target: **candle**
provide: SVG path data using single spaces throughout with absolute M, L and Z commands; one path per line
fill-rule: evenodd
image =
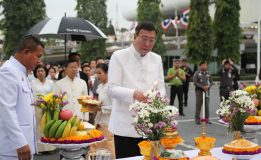
M 202 119 L 205 119 L 205 92 L 203 90 L 203 97 L 202 110 Z

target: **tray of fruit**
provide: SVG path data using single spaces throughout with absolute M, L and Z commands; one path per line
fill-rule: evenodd
M 98 130 L 96 130 L 94 126 L 86 122 L 84 122 L 78 117 L 73 115 L 72 111 L 71 110 L 67 110 L 65 109 L 60 111 L 59 119 L 52 119 L 47 121 L 47 119 L 43 117 L 42 120 L 42 125 L 43 137 L 41 138 L 41 142 L 51 144 L 57 147 L 62 148 L 74 148 L 77 146 L 81 148 L 81 147 L 85 147 L 91 144 L 103 141 L 104 137 L 102 133 Z

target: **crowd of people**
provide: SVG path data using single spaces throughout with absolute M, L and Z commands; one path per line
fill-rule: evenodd
M 127 48 L 114 52 L 108 64 L 103 58 L 98 58 L 89 62 L 81 62 L 81 55 L 77 53 L 71 53 L 64 67 L 53 64 L 43 64 L 40 60 L 44 53 L 44 46 L 39 40 L 32 36 L 25 37 L 21 42 L 18 51 L 0 68 L 0 84 L 2 91 L 0 94 L 0 149 L 0 159 L 24 159 L 29 160 L 34 153 L 38 152 L 51 151 L 54 147 L 40 144 L 36 145 L 41 136 L 40 122 L 42 115 L 42 110 L 39 108 L 34 108 L 31 104 L 36 99 L 38 94 L 46 94 L 52 92 L 66 92 L 69 103 L 65 108 L 72 110 L 80 118 L 93 124 L 104 133 L 108 140 L 98 145 L 93 146 L 94 150 L 100 147 L 107 147 L 111 152 L 113 158 L 122 158 L 140 155 L 138 145 L 136 145 L 144 139 L 136 131 L 132 124 L 133 120 L 129 107 L 134 101 L 146 101 L 147 97 L 143 94 L 152 87 L 157 80 L 157 88 L 163 96 L 166 95 L 165 81 L 169 83 L 170 87 L 170 105 L 174 105 L 176 94 L 178 98 L 178 107 L 180 116 L 185 116 L 183 108 L 188 106 L 188 93 L 190 82 L 194 82 L 196 99 L 195 112 L 195 123 L 200 124 L 200 115 L 204 92 L 206 103 L 206 119 L 208 124 L 212 124 L 209 120 L 209 92 L 213 83 L 212 77 L 208 70 L 208 65 L 206 61 L 199 62 L 199 70 L 193 72 L 190 68 L 187 59 L 174 59 L 172 67 L 168 69 L 167 75 L 164 77 L 162 60 L 159 55 L 151 51 L 155 44 L 157 32 L 153 24 L 149 22 L 142 22 L 136 28 L 133 43 Z M 227 99 L 231 91 L 238 89 L 238 82 L 239 76 L 238 71 L 229 58 L 223 61 L 218 73 L 220 77 L 220 97 Z M 81 107 L 76 99 L 82 95 L 89 95 L 101 101 L 101 109 L 96 113 L 85 114 L 80 111 Z

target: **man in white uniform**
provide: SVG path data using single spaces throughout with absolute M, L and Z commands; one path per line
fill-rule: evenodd
M 36 146 L 36 130 L 35 123 L 34 106 L 32 106 L 33 98 L 31 86 L 27 75 L 28 71 L 33 70 L 36 65 L 40 63 L 40 59 L 44 53 L 44 45 L 37 39 L 31 36 L 29 36 L 24 38 L 21 42 L 15 55 L 10 58 L 0 69 L 0 86 L 1 90 L 0 95 L 0 160 L 31 160 L 33 154 L 37 151 Z
M 66 92 L 67 94 L 67 99 L 69 103 L 63 108 L 72 110 L 77 116 L 78 116 L 82 119 L 83 119 L 83 114 L 81 111 L 81 106 L 78 102 L 77 98 L 81 96 L 82 95 L 88 95 L 87 92 L 87 85 L 85 81 L 79 78 L 77 78 L 78 69 L 78 65 L 76 60 L 70 60 L 67 62 L 66 69 L 67 76 L 60 80 L 55 83 L 54 87 L 54 91 L 55 93 Z M 85 120 L 88 120 L 88 113 L 84 113 L 86 114 L 86 117 L 84 117 Z
M 133 120 L 132 116 L 133 112 L 129 111 L 130 104 L 137 100 L 138 101 L 145 101 L 146 97 L 142 94 L 146 91 L 152 89 L 155 81 L 158 82 L 157 88 L 165 95 L 165 90 L 163 69 L 161 57 L 155 53 L 151 52 L 156 40 L 156 30 L 153 24 L 149 22 L 142 22 L 136 27 L 133 45 L 125 49 L 114 52 L 111 58 L 109 66 L 108 81 L 109 86 L 107 92 L 113 97 L 111 117 L 109 123 L 109 129 L 114 135 L 116 158 L 122 158 L 140 155 L 138 145 L 139 142 L 143 140 L 141 136 L 137 134 L 136 130 L 132 124 Z

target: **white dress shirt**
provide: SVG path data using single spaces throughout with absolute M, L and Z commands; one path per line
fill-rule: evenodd
M 111 113 L 112 105 L 111 107 L 112 103 L 111 98 L 106 92 L 107 86 L 108 88 L 108 83 L 104 84 L 102 84 L 102 83 L 98 85 L 97 92 L 99 95 L 98 100 L 102 102 L 102 106 L 101 111 L 98 111 L 95 117 L 95 125 L 99 124 L 102 125 L 108 125 Z
M 37 95 L 40 94 L 45 95 L 51 92 L 52 92 L 53 87 L 54 83 L 52 80 L 46 78 L 44 83 L 43 83 L 37 78 L 33 80 L 32 79 L 31 83 L 33 91 L 34 99 L 37 99 Z
M 161 92 L 161 93 L 165 94 L 165 90 L 164 77 L 163 71 L 162 60 L 160 56 L 152 52 L 150 52 L 143 57 L 136 51 L 133 45 L 125 49 L 114 52 L 111 58 L 109 66 L 108 78 L 108 82 L 109 86 L 107 92 L 111 95 L 113 99 L 112 104 L 112 111 L 109 123 L 109 129 L 113 134 L 121 136 L 130 137 L 140 137 L 131 123 L 133 122 L 133 112 L 129 110 L 130 104 L 134 102 L 133 96 L 134 90 L 139 90 L 144 91 L 151 90 L 155 81 L 159 81 L 157 87 Z
M 34 106 L 31 105 L 33 101 L 32 89 L 29 80 L 28 80 L 26 68 L 18 61 L 12 56 L 0 69 L 0 86 L 1 90 L 0 95 L 0 157 L 6 157 L 13 156 L 17 157 L 17 149 L 29 144 L 32 155 L 36 152 L 36 130 L 35 123 Z M 9 159 L 8 157 L 4 159 Z
M 87 90 L 87 85 L 85 81 L 79 78 L 75 77 L 73 80 L 67 76 L 62 79 L 58 81 L 54 84 L 54 91 L 55 93 L 66 92 L 68 102 L 69 102 L 65 107 L 64 105 L 64 109 L 69 109 L 73 111 L 75 115 L 79 116 L 82 119 L 88 120 L 88 115 L 86 112 L 85 115 L 87 117 L 83 117 L 83 113 L 81 111 L 81 106 L 78 102 L 77 98 L 78 98 L 82 95 L 88 95 Z

